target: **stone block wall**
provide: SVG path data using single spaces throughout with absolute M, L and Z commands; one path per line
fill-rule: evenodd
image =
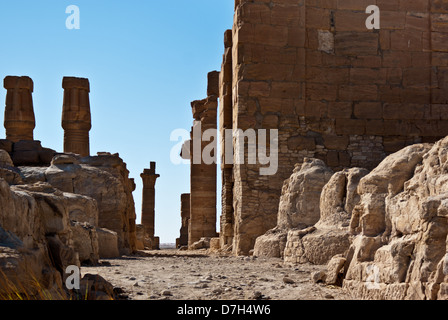
M 236 0 L 231 42 L 227 31 L 224 57 L 220 85 L 220 129 L 278 129 L 278 172 L 273 176 L 259 176 L 260 164 L 236 164 L 230 167 L 223 167 L 223 212 L 220 224 L 233 232 L 221 232 L 221 244 L 232 242 L 234 254 L 247 254 L 253 247 L 256 237 L 275 226 L 280 194 L 283 182 L 291 173 L 296 163 L 301 163 L 304 157 L 314 157 L 322 160 L 334 170 L 357 166 L 371 169 L 389 154 L 413 143 L 435 141 L 448 134 L 448 18 L 448 4 L 439 0 L 412 1 L 408 0 L 338 0 L 316 1 L 294 0 Z M 365 11 L 369 5 L 376 5 L 380 10 L 380 29 L 366 28 L 366 21 L 370 14 Z

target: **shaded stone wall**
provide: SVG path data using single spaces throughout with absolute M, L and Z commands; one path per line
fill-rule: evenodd
M 223 194 L 227 199 L 228 188 L 233 188 L 233 251 L 237 254 L 247 254 L 253 247 L 256 237 L 275 226 L 279 199 L 283 181 L 289 177 L 296 163 L 302 163 L 304 157 L 314 157 L 322 160 L 334 170 L 356 166 L 372 169 L 387 155 L 408 145 L 420 142 L 432 142 L 448 134 L 447 76 L 448 72 L 448 24 L 445 19 L 448 5 L 438 0 L 408 1 L 401 0 L 383 1 L 317 1 L 283 0 L 261 1 L 236 0 L 232 37 L 232 91 L 225 89 L 230 76 L 221 77 L 221 104 L 232 92 L 232 129 L 279 129 L 279 169 L 273 176 L 259 176 L 260 165 L 239 164 L 232 167 L 232 175 L 223 167 Z M 379 30 L 369 30 L 366 26 L 366 8 L 375 3 L 380 9 L 381 26 Z M 228 206 L 223 206 L 222 218 L 226 231 L 230 222 Z M 223 67 L 228 64 L 227 40 Z M 230 125 L 225 121 L 221 121 L 221 128 Z M 230 175 L 234 180 L 233 186 L 229 183 Z M 220 243 L 228 243 L 223 237 Z M 224 231 L 221 235 L 225 237 L 228 233 Z

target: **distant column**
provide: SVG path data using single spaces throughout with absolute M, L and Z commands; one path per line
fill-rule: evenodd
M 22 140 L 33 140 L 33 131 L 35 127 L 35 120 L 32 95 L 33 89 L 33 82 L 31 78 L 27 77 L 8 76 L 4 80 L 4 88 L 7 89 L 5 114 L 4 117 L 4 124 L 6 131 L 6 139 L 15 142 Z
M 90 156 L 89 136 L 89 132 L 91 128 L 91 118 L 89 96 L 90 89 L 89 80 L 84 78 L 64 77 L 62 86 L 64 90 L 64 96 L 62 118 L 62 126 L 64 130 L 64 152 L 78 154 L 82 156 Z
M 181 222 L 180 237 L 177 244 L 179 246 L 188 246 L 188 228 L 190 216 L 190 194 L 181 194 Z
M 150 165 L 150 169 L 144 169 L 144 171 L 141 175 L 143 182 L 142 207 L 142 223 L 147 233 L 153 244 L 155 244 L 155 236 L 154 238 L 155 230 L 155 184 L 157 179 L 161 176 L 155 173 L 156 169 L 156 163 L 151 161 Z

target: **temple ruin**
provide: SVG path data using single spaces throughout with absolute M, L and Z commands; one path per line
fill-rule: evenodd
M 219 234 L 221 248 L 231 248 L 235 254 L 249 254 L 257 237 L 276 226 L 279 199 L 283 183 L 291 174 L 296 164 L 301 164 L 304 158 L 318 158 L 335 171 L 351 167 L 374 168 L 388 155 L 412 144 L 437 141 L 448 134 L 447 92 L 448 30 L 444 19 L 448 6 L 442 1 L 377 1 L 381 22 L 379 30 L 366 27 L 366 21 L 371 14 L 365 12 L 370 3 L 363 1 L 318 1 L 314 2 L 275 0 L 268 2 L 236 0 L 233 29 L 224 33 L 224 54 L 219 80 L 219 120 L 203 119 L 194 111 L 195 120 L 212 121 L 211 127 L 219 122 L 221 144 L 220 157 L 224 159 L 224 130 L 273 129 L 278 130 L 278 169 L 277 174 L 262 176 L 258 173 L 263 164 L 229 164 L 221 160 L 222 194 L 221 230 Z M 192 165 L 191 178 L 191 234 L 196 233 L 188 243 L 206 235 L 213 237 L 213 229 L 208 233 L 195 228 L 197 216 L 202 224 L 212 218 L 212 209 L 203 200 L 199 209 L 195 200 L 196 184 L 205 185 L 201 180 L 211 175 L 212 167 L 208 167 L 210 172 L 201 171 Z M 193 110 L 209 110 L 208 105 L 216 103 L 214 98 L 194 104 Z M 206 219 L 195 213 L 201 210 L 210 212 Z

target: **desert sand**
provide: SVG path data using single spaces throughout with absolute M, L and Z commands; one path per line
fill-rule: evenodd
M 123 289 L 119 298 L 133 300 L 263 300 L 325 300 L 330 299 L 345 300 L 351 298 L 339 287 L 316 283 L 310 278 L 313 272 L 325 270 L 325 266 L 309 265 L 286 266 L 280 258 L 239 257 L 213 254 L 207 254 L 206 250 L 188 251 L 181 251 L 174 249 L 164 249 L 155 251 L 141 251 L 136 255 L 126 256 L 116 259 L 103 259 L 100 266 L 82 267 L 81 271 L 83 275 L 88 273 L 101 275 L 114 286 Z

